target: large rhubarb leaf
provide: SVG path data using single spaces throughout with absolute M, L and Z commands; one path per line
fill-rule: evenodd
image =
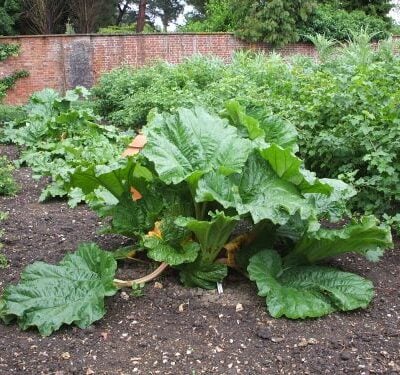
M 359 253 L 366 256 L 369 260 L 377 260 L 382 253 L 384 249 L 393 246 L 390 229 L 378 226 L 376 218 L 372 216 L 367 216 L 362 218 L 359 222 L 354 221 L 341 229 L 320 229 L 314 232 L 306 232 L 296 245 L 294 249 L 286 258 L 286 263 L 313 263 L 326 258 L 349 252 Z
M 226 176 L 216 173 L 210 173 L 203 177 L 199 182 L 196 194 L 196 200 L 199 202 L 216 200 L 226 208 L 231 207 L 235 208 L 240 215 L 250 213 L 255 224 L 264 219 L 270 219 L 273 223 L 283 225 L 288 221 L 291 216 L 298 212 L 302 219 L 308 219 L 314 214 L 313 207 L 303 196 L 299 188 L 295 184 L 280 177 L 278 175 L 267 161 L 254 152 L 249 158 L 241 174 Z
M 58 265 L 52 265 L 41 262 L 37 262 L 27 267 L 22 274 L 20 283 L 16 285 L 11 285 L 6 288 L 0 302 L 0 316 L 6 323 L 15 318 L 23 330 L 35 326 L 43 336 L 47 336 L 61 327 L 62 324 L 74 324 L 81 328 L 87 327 L 105 315 L 104 297 L 114 295 L 117 290 L 113 283 L 113 279 L 116 271 L 117 264 L 112 254 L 104 251 L 94 244 L 82 244 L 76 252 L 65 256 Z
M 320 181 L 310 172 L 302 168 L 302 161 L 298 158 L 289 149 L 285 149 L 273 143 L 270 147 L 261 151 L 261 155 L 267 160 L 272 168 L 278 176 L 286 181 L 290 182 L 298 187 L 302 193 L 316 193 L 329 195 L 333 189 L 331 186 Z
M 109 227 L 106 231 L 108 232 L 121 234 L 130 237 L 141 235 L 152 229 L 164 206 L 163 201 L 161 196 L 154 193 L 152 194 L 146 194 L 141 200 L 133 201 L 130 193 L 126 193 L 121 196 L 119 202 L 108 211 L 107 214 L 113 217 Z
M 290 122 L 279 117 L 279 116 L 270 114 L 265 108 L 253 108 L 248 111 L 247 114 L 257 119 L 259 123 L 260 128 L 264 131 L 265 136 L 264 137 L 265 141 L 270 144 L 276 144 L 280 146 L 285 149 L 289 149 L 295 153 L 298 151 L 298 133 L 295 126 Z
M 128 192 L 130 187 L 132 186 L 129 182 L 134 172 L 136 165 L 132 158 L 126 158 L 107 166 L 103 165 L 94 165 L 88 168 L 79 168 L 72 174 L 70 182 L 71 187 L 80 188 L 84 194 L 89 194 L 99 187 L 104 187 L 118 199 L 125 193 Z
M 340 180 L 323 178 L 320 181 L 331 186 L 333 190 L 329 196 L 325 194 L 315 193 L 307 195 L 308 199 L 315 205 L 317 212 L 318 219 L 326 219 L 333 222 L 337 222 L 345 216 L 349 215 L 350 213 L 347 207 L 347 203 L 350 198 L 356 195 L 356 190 L 350 185 Z
M 285 316 L 292 319 L 315 317 L 323 316 L 337 310 L 347 311 L 366 307 L 374 297 L 373 286 L 371 282 L 359 276 L 327 267 L 315 266 L 297 266 L 286 269 L 282 268 L 282 259 L 275 250 L 265 250 L 253 256 L 247 269 L 251 280 L 255 281 L 259 290 L 259 295 L 266 298 L 269 313 L 275 318 Z
M 257 119 L 246 114 L 244 108 L 235 100 L 230 100 L 225 105 L 225 110 L 222 114 L 222 117 L 227 118 L 233 126 L 237 127 L 243 137 L 247 137 L 253 140 L 259 137 L 265 138 L 265 133 L 260 127 L 260 125 Z
M 236 172 L 240 172 L 251 150 L 251 141 L 239 137 L 237 129 L 232 126 L 228 125 L 227 121 L 208 113 L 203 108 L 196 108 L 192 110 L 180 108 L 177 115 L 164 114 L 155 116 L 143 130 L 147 138 L 147 143 L 143 151 L 143 155 L 153 162 L 156 170 L 162 180 L 168 184 L 172 183 L 176 184 L 185 180 L 196 181 L 204 173 L 215 170 L 227 175 Z
M 259 108 L 251 110 L 247 114 L 243 107 L 235 100 L 226 102 L 225 109 L 222 113 L 223 117 L 228 119 L 233 126 L 237 127 L 242 137 L 249 137 L 252 141 L 257 139 L 258 144 L 263 144 L 258 141 L 262 138 L 264 146 L 267 146 L 274 143 L 286 149 L 287 148 L 294 152 L 298 152 L 297 139 L 297 131 L 295 127 L 287 121 L 283 120 L 276 116 L 266 114 L 264 110 Z
M 179 266 L 180 272 L 180 278 L 182 282 L 185 286 L 194 287 L 200 287 L 206 289 L 215 289 L 217 285 L 217 282 L 221 282 L 227 275 L 228 271 L 226 266 L 222 264 L 216 263 L 208 264 L 203 264 L 200 260 L 196 260 L 196 262 L 182 265 L 183 266 Z
M 178 245 L 172 246 L 162 238 L 155 236 L 145 236 L 142 244 L 146 247 L 147 251 L 147 255 L 152 259 L 160 262 L 164 262 L 172 266 L 179 265 L 185 263 L 190 263 L 195 261 L 198 255 L 200 249 L 200 245 L 196 242 L 190 241 L 185 241 Z
M 210 213 L 211 221 L 200 221 L 193 218 L 186 218 L 182 217 L 177 219 L 175 223 L 180 226 L 187 228 L 194 233 L 201 246 L 201 258 L 203 262 L 213 263 L 219 252 L 226 243 L 234 228 L 239 218 L 226 216 L 223 212 L 217 212 L 215 213 Z

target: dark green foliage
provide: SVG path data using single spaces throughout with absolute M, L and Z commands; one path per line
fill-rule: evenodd
M 81 328 L 85 328 L 104 316 L 105 312 L 104 298 L 115 294 L 118 290 L 112 282 L 117 268 L 117 264 L 112 254 L 101 249 L 95 244 L 88 244 L 81 244 L 76 252 L 68 254 L 56 265 L 52 265 L 41 262 L 36 262 L 27 267 L 21 275 L 21 281 L 16 285 L 9 285 L 5 290 L 0 300 L 0 318 L 6 323 L 16 320 L 22 329 L 27 329 L 35 326 L 43 336 L 47 336 L 65 324 L 74 324 Z
M 229 0 L 209 0 L 205 6 L 205 13 L 203 17 L 201 17 L 197 14 L 187 16 L 187 23 L 180 28 L 181 31 L 186 32 L 232 32 L 236 29 L 237 21 L 237 14 L 233 11 L 232 2 Z
M 147 0 L 147 10 L 153 18 L 159 17 L 161 19 L 163 26 L 163 31 L 166 32 L 168 27 L 169 23 L 177 19 L 182 12 L 184 8 L 184 3 L 180 0 Z
M 298 28 L 306 22 L 314 7 L 315 3 L 311 0 L 273 0 L 265 2 L 257 2 L 246 0 L 235 0 L 233 6 L 238 12 L 238 23 L 235 29 L 237 35 L 248 40 L 268 42 L 278 46 L 299 40 Z
M 136 32 L 136 24 L 132 23 L 133 24 L 122 24 L 118 26 L 113 25 L 109 26 L 102 27 L 98 30 L 97 34 L 113 34 L 117 35 L 130 34 L 135 34 Z M 158 31 L 156 28 L 149 23 L 146 23 L 145 27 L 144 28 L 143 33 L 154 33 Z
M 287 148 L 280 147 L 294 136 L 289 126 L 290 135 L 277 131 L 270 118 L 249 116 L 238 103 L 230 102 L 223 117 L 208 112 L 203 108 L 177 108 L 177 114 L 152 114 L 143 132 L 148 141 L 140 154 L 106 165 L 98 165 L 94 160 L 89 168 L 78 168 L 70 179 L 72 187 L 79 188 L 88 202 L 100 188 L 104 198 L 107 194 L 113 198 L 97 203 L 97 210 L 116 218 L 115 207 L 130 203 L 128 209 L 118 219 L 121 227 L 128 228 L 132 222 L 136 229 L 131 235 L 139 236 L 138 250 L 144 250 L 150 258 L 179 269 L 181 281 L 187 286 L 195 286 L 212 289 L 227 276 L 229 265 L 234 265 L 235 254 L 229 252 L 240 246 L 248 266 L 240 270 L 257 284 L 260 296 L 266 297 L 270 314 L 275 317 L 285 316 L 293 319 L 324 316 L 334 311 L 348 311 L 368 306 L 374 295 L 372 283 L 362 277 L 317 264 L 323 259 L 347 252 L 356 252 L 374 259 L 393 243 L 388 227 L 380 227 L 373 217 L 362 218 L 359 222 L 352 222 L 343 229 L 320 229 L 317 217 L 326 216 L 322 205 L 317 204 L 320 194 L 331 204 L 347 197 L 340 181 L 323 181 L 316 178 L 293 152 L 297 148 L 292 144 Z M 38 261 L 24 269 L 19 284 L 7 286 L 0 298 L 0 317 L 6 324 L 16 320 L 22 329 L 36 327 L 46 337 L 66 323 L 85 328 L 104 315 L 104 298 L 115 294 L 117 285 L 129 285 L 114 279 L 117 265 L 116 261 L 124 250 L 115 255 L 103 251 L 94 244 L 80 245 L 77 252 L 65 256 L 57 266 Z M 240 237 L 245 240 L 228 242 L 239 220 L 247 220 L 247 232 Z M 249 248 L 253 239 L 272 248 Z M 274 250 L 279 243 L 286 243 L 284 254 Z M 226 250 L 228 255 L 227 259 L 217 259 Z M 35 111 L 54 110 L 53 105 Z M 131 196 L 132 188 L 136 190 L 136 196 Z M 192 210 L 185 210 L 188 203 Z
M 136 25 L 134 24 L 124 24 L 117 26 L 115 25 L 103 27 L 100 28 L 97 33 L 100 34 L 134 34 Z
M 350 11 L 359 10 L 364 11 L 366 14 L 379 17 L 383 19 L 387 19 L 389 11 L 393 8 L 394 4 L 391 0 L 344 0 L 340 1 L 340 7 Z
M 20 12 L 21 8 L 21 4 L 20 0 L 0 0 L 0 35 L 13 35 L 15 32 L 15 25 L 16 21 L 19 17 Z
M 19 189 L 17 184 L 14 179 L 12 174 L 15 168 L 11 162 L 5 156 L 1 156 L 0 159 L 0 195 L 15 195 Z
M 295 42 L 299 40 L 299 36 L 298 29 L 306 22 L 314 7 L 315 3 L 313 0 L 273 0 L 265 2 L 246 0 L 212 0 L 206 3 L 206 18 L 200 21 L 195 19 L 182 29 L 186 31 L 234 31 L 238 36 L 247 40 L 267 42 L 276 46 L 280 46 L 291 42 Z
M 343 41 L 348 40 L 349 37 L 352 31 L 361 30 L 362 28 L 367 29 L 370 33 L 375 34 L 373 39 L 383 39 L 387 37 L 392 25 L 381 18 L 367 14 L 361 10 L 348 11 L 336 8 L 331 5 L 320 5 L 315 10 L 307 22 L 300 27 L 299 32 L 301 35 L 303 40 L 307 40 L 307 35 L 321 34 L 328 38 Z

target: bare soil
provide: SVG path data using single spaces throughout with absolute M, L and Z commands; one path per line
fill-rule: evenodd
M 68 326 L 49 337 L 43 338 L 34 330 L 23 332 L 14 324 L 7 326 L 0 324 L 0 374 L 87 374 L 161 374 L 165 375 L 232 374 L 400 374 L 400 271 L 399 240 L 396 238 L 396 249 L 387 252 L 381 262 L 373 264 L 358 256 L 348 256 L 335 259 L 332 263 L 342 269 L 373 279 L 376 289 L 376 297 L 368 309 L 345 314 L 340 312 L 321 319 L 298 321 L 271 318 L 265 310 L 265 301 L 256 294 L 255 287 L 240 275 L 232 273 L 224 283 L 224 293 L 185 288 L 180 285 L 177 275 L 172 270 L 160 279 L 147 285 L 141 298 L 132 296 L 129 290 L 122 291 L 107 300 L 107 314 L 102 320 L 85 330 Z M 46 181 L 33 182 L 29 168 L 22 168 L 14 174 L 21 186 L 21 192 L 15 197 L 0 197 L 0 210 L 9 212 L 9 218 L 2 225 L 6 232 L 3 238 L 4 252 L 10 262 L 10 267 L 0 270 L 0 293 L 8 283 L 16 283 L 23 268 L 27 265 L 38 260 L 55 263 L 81 242 L 94 241 L 104 248 L 111 250 L 127 243 L 127 239 L 117 236 L 95 234 L 101 225 L 97 216 L 84 206 L 72 210 L 62 201 L 54 201 L 44 204 L 37 203 L 40 191 Z M 152 265 L 144 263 L 121 262 L 120 278 L 136 277 L 148 272 Z M 0 153 L 15 159 L 18 153 L 13 146 L 0 146 Z

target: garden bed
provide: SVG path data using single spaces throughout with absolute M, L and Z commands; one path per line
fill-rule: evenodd
M 169 271 L 160 279 L 147 285 L 144 290 L 144 296 L 132 297 L 129 290 L 123 291 L 108 299 L 106 317 L 85 330 L 66 326 L 48 338 L 42 338 L 35 330 L 21 331 L 14 324 L 10 326 L 0 325 L 0 373 L 9 374 L 205 374 L 383 374 L 396 374 L 400 372 L 400 336 L 399 323 L 400 271 L 399 240 L 395 238 L 395 249 L 387 252 L 379 263 L 370 263 L 360 256 L 343 256 L 332 261 L 335 266 L 371 279 L 375 284 L 376 296 L 369 308 L 351 313 L 336 313 L 321 319 L 298 321 L 271 318 L 266 312 L 264 299 L 256 296 L 256 286 L 238 274 L 231 274 L 225 282 L 223 294 L 199 289 L 189 289 L 181 286 L 176 273 Z M 15 175 L 22 189 L 16 198 L 0 198 L 0 209 L 10 213 L 4 225 L 4 252 L 10 263 L 9 268 L 0 269 L 0 294 L 7 283 L 16 283 L 23 268 L 34 261 L 41 260 L 55 264 L 68 252 L 76 249 L 78 243 L 92 241 L 109 250 L 129 243 L 124 237 L 95 234 L 101 223 L 95 214 L 84 206 L 71 210 L 62 200 L 43 204 L 37 203 L 43 184 L 32 181 L 29 168 L 21 168 Z M 149 272 L 152 264 L 125 262 L 120 267 L 118 278 L 136 277 Z M 15 159 L 17 155 L 16 148 L 11 146 L 0 146 L 0 153 Z

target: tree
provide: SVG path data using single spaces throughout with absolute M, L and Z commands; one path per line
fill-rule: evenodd
M 269 1 L 233 0 L 231 9 L 233 20 L 236 25 L 237 34 L 241 37 L 250 40 L 267 42 L 272 44 L 278 46 L 299 40 L 298 28 L 305 23 L 315 7 L 315 1 L 311 0 L 271 0 Z
M 182 12 L 184 8 L 183 3 L 179 0 L 148 0 L 148 12 L 154 17 L 160 17 L 162 22 L 164 31 L 167 31 L 167 28 L 170 22 L 175 21 Z
M 136 32 L 139 33 L 143 32 L 143 31 L 145 24 L 146 16 L 146 12 L 147 0 L 139 0 L 139 6 L 137 22 L 136 28 Z
M 19 0 L 0 0 L 0 35 L 11 35 L 15 33 L 15 29 L 14 27 L 15 23 L 19 16 L 21 5 Z
M 61 0 L 22 0 L 23 13 L 22 14 L 24 23 L 25 23 L 30 31 L 35 34 L 51 34 L 61 32 L 60 27 L 65 25 L 67 13 L 66 12 L 66 2 Z
M 389 11 L 395 6 L 391 0 L 330 0 L 323 2 L 327 3 L 331 3 L 339 9 L 343 9 L 349 11 L 358 10 L 364 11 L 367 15 L 376 16 L 387 20 Z
M 92 33 L 97 31 L 100 26 L 108 25 L 114 23 L 116 10 L 118 2 L 106 0 L 69 0 L 69 13 L 73 22 L 75 29 L 78 33 Z
M 127 0 L 125 1 L 119 1 L 117 5 L 118 10 L 118 14 L 116 22 L 116 25 L 120 25 L 123 21 L 125 16 L 126 17 L 129 13 L 133 13 L 132 12 L 131 6 L 137 2 L 134 0 Z
M 207 1 L 205 0 L 186 0 L 186 4 L 192 6 L 198 14 L 204 16 L 206 13 L 206 7 Z

